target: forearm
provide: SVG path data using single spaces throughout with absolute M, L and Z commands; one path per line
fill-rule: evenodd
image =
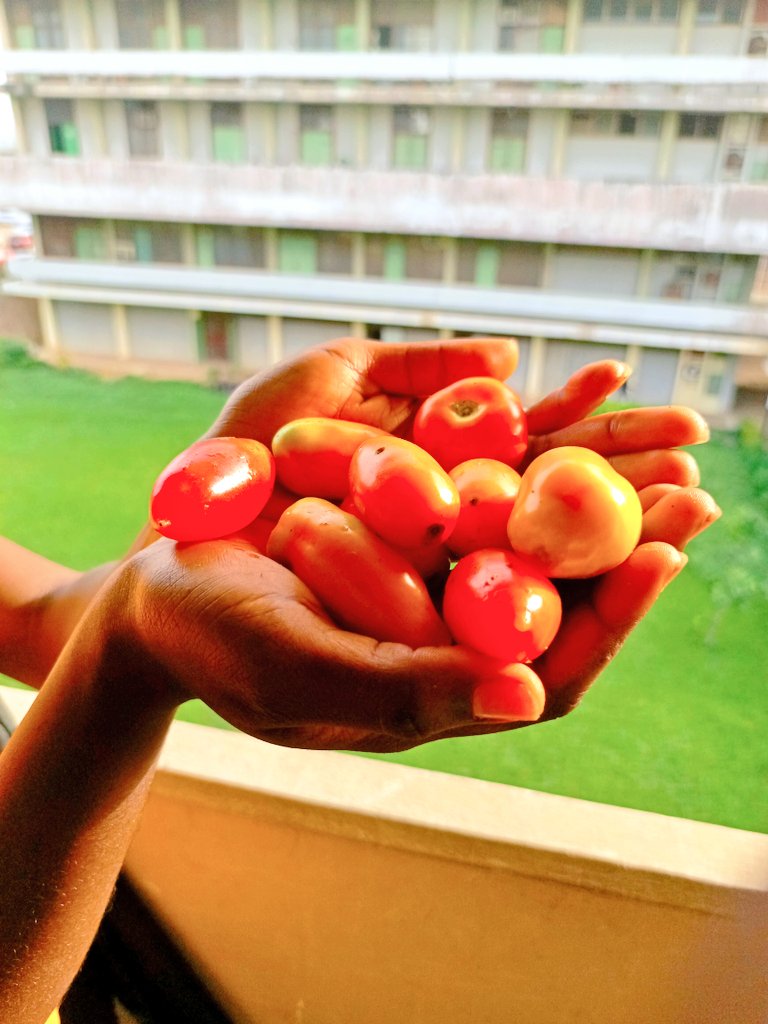
M 54 562 L 7 539 L 0 537 L 0 671 L 31 685 L 39 686 L 46 677 L 71 632 L 95 594 L 112 571 L 113 564 L 102 565 L 88 572 L 82 573 Z
M 101 645 L 106 618 L 91 614 L 73 635 L 41 693 L 0 758 L 0 1019 L 22 1024 L 38 1024 L 60 1001 L 88 948 L 102 916 L 142 808 L 158 755 L 177 705 L 148 686 L 126 648 L 104 650 Z

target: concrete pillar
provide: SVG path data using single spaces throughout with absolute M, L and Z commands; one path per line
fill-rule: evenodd
M 524 397 L 527 403 L 537 400 L 542 394 L 544 390 L 544 371 L 546 356 L 546 340 L 541 337 L 532 337 L 530 342 L 527 372 L 524 390 Z
M 370 48 L 371 24 L 371 0 L 355 0 L 355 24 L 359 50 L 367 50 Z
M 551 287 L 553 262 L 556 254 L 556 243 L 547 242 L 542 245 L 543 251 L 543 256 L 540 283 L 541 290 L 545 290 Z
M 131 358 L 131 349 L 128 323 L 125 306 L 121 304 L 116 304 L 111 307 L 113 336 L 115 341 L 116 356 L 123 361 Z
M 48 358 L 55 362 L 60 362 L 62 355 L 62 349 L 52 301 L 46 297 L 40 297 L 38 301 L 38 311 L 43 340 L 43 348 Z
M 465 160 L 468 112 L 466 108 L 453 108 L 451 122 L 451 145 L 452 149 L 450 166 L 453 173 L 462 173 L 465 169 L 464 165 Z
M 368 108 L 362 104 L 355 107 L 355 119 L 356 167 L 360 169 L 364 169 L 368 166 L 369 154 L 369 123 Z
M 266 318 L 267 336 L 267 348 L 269 364 L 273 365 L 281 361 L 283 357 L 283 339 L 282 318 L 275 315 L 268 315 Z
M 177 0 L 165 0 L 165 21 L 168 33 L 169 48 L 172 50 L 178 50 L 183 49 L 182 30 L 181 23 L 180 12 Z
M 625 387 L 627 397 L 631 397 L 634 389 L 633 386 L 635 380 L 639 380 L 641 371 L 642 353 L 642 349 L 640 345 L 634 344 L 627 345 L 624 361 L 631 367 L 633 372 L 627 382 Z M 616 398 L 622 398 L 619 394 Z
M 568 0 L 566 14 L 564 30 L 564 38 L 563 53 L 574 53 L 578 51 L 579 37 L 580 26 L 583 20 L 583 0 Z
M 651 272 L 655 255 L 655 251 L 650 249 L 643 249 L 640 254 L 637 283 L 636 292 L 636 297 L 645 299 L 648 295 Z
M 279 267 L 278 238 L 277 229 L 270 227 L 264 228 L 265 246 L 265 257 L 266 269 L 272 272 L 276 272 Z
M 191 224 L 183 224 L 181 227 L 181 244 L 182 260 L 185 266 L 196 266 L 198 262 L 195 233 L 195 226 Z
M 680 113 L 676 111 L 665 111 L 662 115 L 662 122 L 655 171 L 656 181 L 667 181 L 671 171 L 675 145 L 678 133 Z
M 697 0 L 680 0 L 678 27 L 678 32 L 675 51 L 678 55 L 684 55 L 689 53 L 696 20 L 697 8 Z
M 8 23 L 6 11 L 6 4 L 0 5 L 0 51 L 13 48 L 13 41 L 11 38 L 10 28 Z
M 551 155 L 550 172 L 552 177 L 557 178 L 562 177 L 564 172 L 570 115 L 569 110 L 557 110 L 555 114 L 555 118 L 553 130 L 553 139 Z
M 450 284 L 456 283 L 458 276 L 459 240 L 455 238 L 447 238 L 445 242 L 443 269 L 443 283 Z
M 365 235 L 358 233 L 353 233 L 351 241 L 351 271 L 352 277 L 357 278 L 365 277 Z
M 14 96 L 10 96 L 11 108 L 15 125 L 16 137 L 16 151 L 22 155 L 27 155 L 29 152 L 28 140 L 19 100 Z

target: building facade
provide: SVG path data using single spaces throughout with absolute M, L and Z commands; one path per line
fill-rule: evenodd
M 234 380 L 317 341 L 350 334 L 387 340 L 486 333 L 519 337 L 521 363 L 513 381 L 528 400 L 557 385 L 578 366 L 597 358 L 623 358 L 636 368 L 626 394 L 638 402 L 689 404 L 714 417 L 736 409 L 760 410 L 768 390 L 768 0 L 191 0 L 4 0 L 0 37 L 19 138 L 18 153 L 0 156 L 0 204 L 28 209 L 34 217 L 37 258 L 11 262 L 3 290 L 37 299 L 49 357 L 205 377 L 212 370 Z

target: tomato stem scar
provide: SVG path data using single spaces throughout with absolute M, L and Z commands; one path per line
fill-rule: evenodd
M 479 403 L 473 399 L 465 398 L 457 401 L 451 404 L 450 409 L 460 417 L 465 418 L 474 414 L 479 409 Z

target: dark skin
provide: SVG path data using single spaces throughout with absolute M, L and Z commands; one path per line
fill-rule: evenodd
M 199 696 L 237 727 L 259 739 L 292 746 L 391 751 L 438 739 L 515 728 L 532 719 L 530 693 L 543 682 L 547 695 L 546 717 L 563 714 L 579 699 L 684 563 L 679 551 L 720 514 L 712 499 L 699 489 L 695 461 L 676 447 L 702 442 L 708 434 L 701 418 L 686 410 L 660 409 L 583 419 L 623 382 L 627 368 L 609 361 L 583 370 L 578 378 L 528 411 L 532 435 L 529 457 L 552 445 L 585 443 L 604 453 L 639 488 L 645 511 L 643 540 L 624 565 L 575 589 L 553 647 L 532 666 L 502 664 L 457 645 L 416 649 L 339 630 L 307 588 L 286 569 L 263 556 L 245 536 L 202 544 L 178 545 L 144 532 L 133 553 L 119 564 L 79 575 L 0 538 L 0 669 L 44 687 L 0 759 L 0 1020 L 37 1024 L 59 1003 L 97 929 L 147 794 L 159 752 L 179 704 Z M 246 435 L 268 443 L 280 425 L 299 416 L 320 415 L 355 419 L 405 435 L 421 397 L 462 377 L 481 374 L 506 379 L 516 366 L 516 348 L 511 342 L 479 339 L 403 346 L 344 340 L 313 350 L 248 382 L 233 395 L 209 433 Z M 46 821 L 46 843 L 39 842 L 41 820 Z

